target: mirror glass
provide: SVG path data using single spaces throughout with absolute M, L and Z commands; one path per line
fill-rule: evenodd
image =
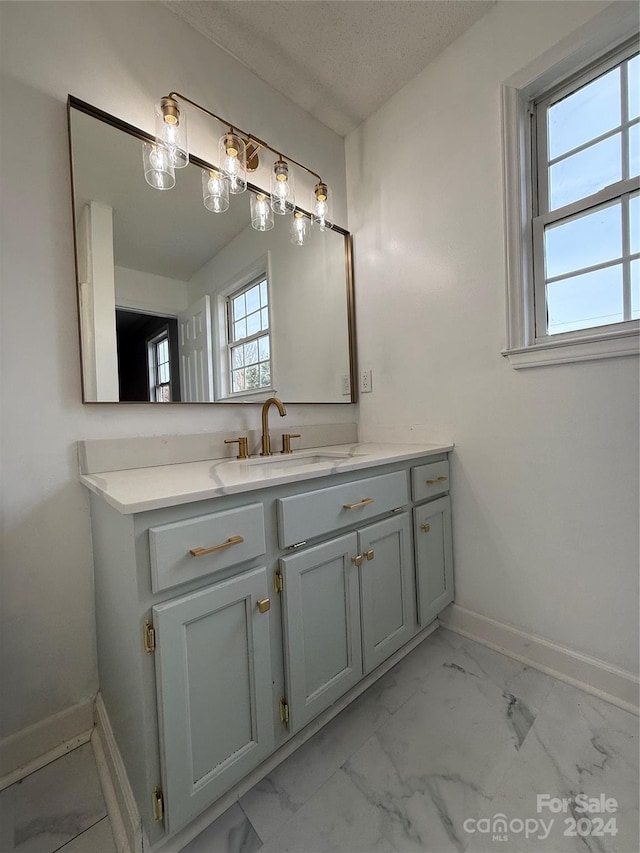
M 250 226 L 250 191 L 231 197 L 228 211 L 217 214 L 204 208 L 201 160 L 175 171 L 175 187 L 163 192 L 146 184 L 143 169 L 143 141 L 148 135 L 72 98 L 69 109 L 84 402 L 260 402 L 274 394 L 289 403 L 352 403 L 353 351 L 353 291 L 350 234 L 335 226 L 322 232 L 312 227 L 303 246 L 291 243 L 291 216 L 274 216 L 274 229 L 261 233 Z

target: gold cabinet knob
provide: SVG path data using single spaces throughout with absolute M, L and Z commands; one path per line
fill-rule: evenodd
M 257 605 L 258 609 L 260 613 L 267 613 L 270 609 L 270 598 L 266 598 L 261 600 L 258 600 Z
M 372 549 L 364 552 L 364 557 L 369 561 L 370 561 L 374 559 L 374 550 Z
M 421 524 L 421 529 L 426 533 L 430 532 L 430 524 L 423 524 L 422 526 Z

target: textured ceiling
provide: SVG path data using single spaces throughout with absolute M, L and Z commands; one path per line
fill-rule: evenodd
M 166 6 L 205 36 L 228 51 L 264 80 L 339 134 L 346 135 L 370 115 L 494 5 L 494 0 L 324 0 L 243 0 L 178 0 L 167 0 Z

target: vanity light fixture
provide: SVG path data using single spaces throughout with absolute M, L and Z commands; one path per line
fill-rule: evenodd
M 219 167 L 202 171 L 203 203 L 208 210 L 218 213 L 226 211 L 229 206 L 229 194 L 239 194 L 247 189 L 247 172 L 256 171 L 259 166 L 259 153 L 261 149 L 270 151 L 277 157 L 270 175 L 270 194 L 251 186 L 251 221 L 254 228 L 261 231 L 269 230 L 274 226 L 273 213 L 281 215 L 294 214 L 291 229 L 291 241 L 302 246 L 308 234 L 308 219 L 322 231 L 331 227 L 328 190 L 320 175 L 292 158 L 283 155 L 264 141 L 234 126 L 226 120 L 179 93 L 172 92 L 162 98 L 156 108 L 156 145 L 145 142 L 143 151 L 145 178 L 152 187 L 159 189 L 169 189 L 175 185 L 175 170 L 189 164 L 185 103 L 229 128 L 219 140 Z M 298 167 L 318 180 L 312 193 L 310 214 L 295 208 L 295 190 L 292 166 Z
M 301 246 L 304 245 L 307 239 L 309 231 L 308 226 L 308 219 L 300 210 L 296 209 L 293 214 L 291 222 L 290 239 L 293 244 Z

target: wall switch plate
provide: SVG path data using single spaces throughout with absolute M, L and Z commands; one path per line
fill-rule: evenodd
M 351 393 L 350 378 L 348 374 L 343 374 L 341 381 L 341 392 L 343 396 L 349 396 Z
M 372 393 L 372 369 L 366 370 L 360 370 L 360 393 Z

